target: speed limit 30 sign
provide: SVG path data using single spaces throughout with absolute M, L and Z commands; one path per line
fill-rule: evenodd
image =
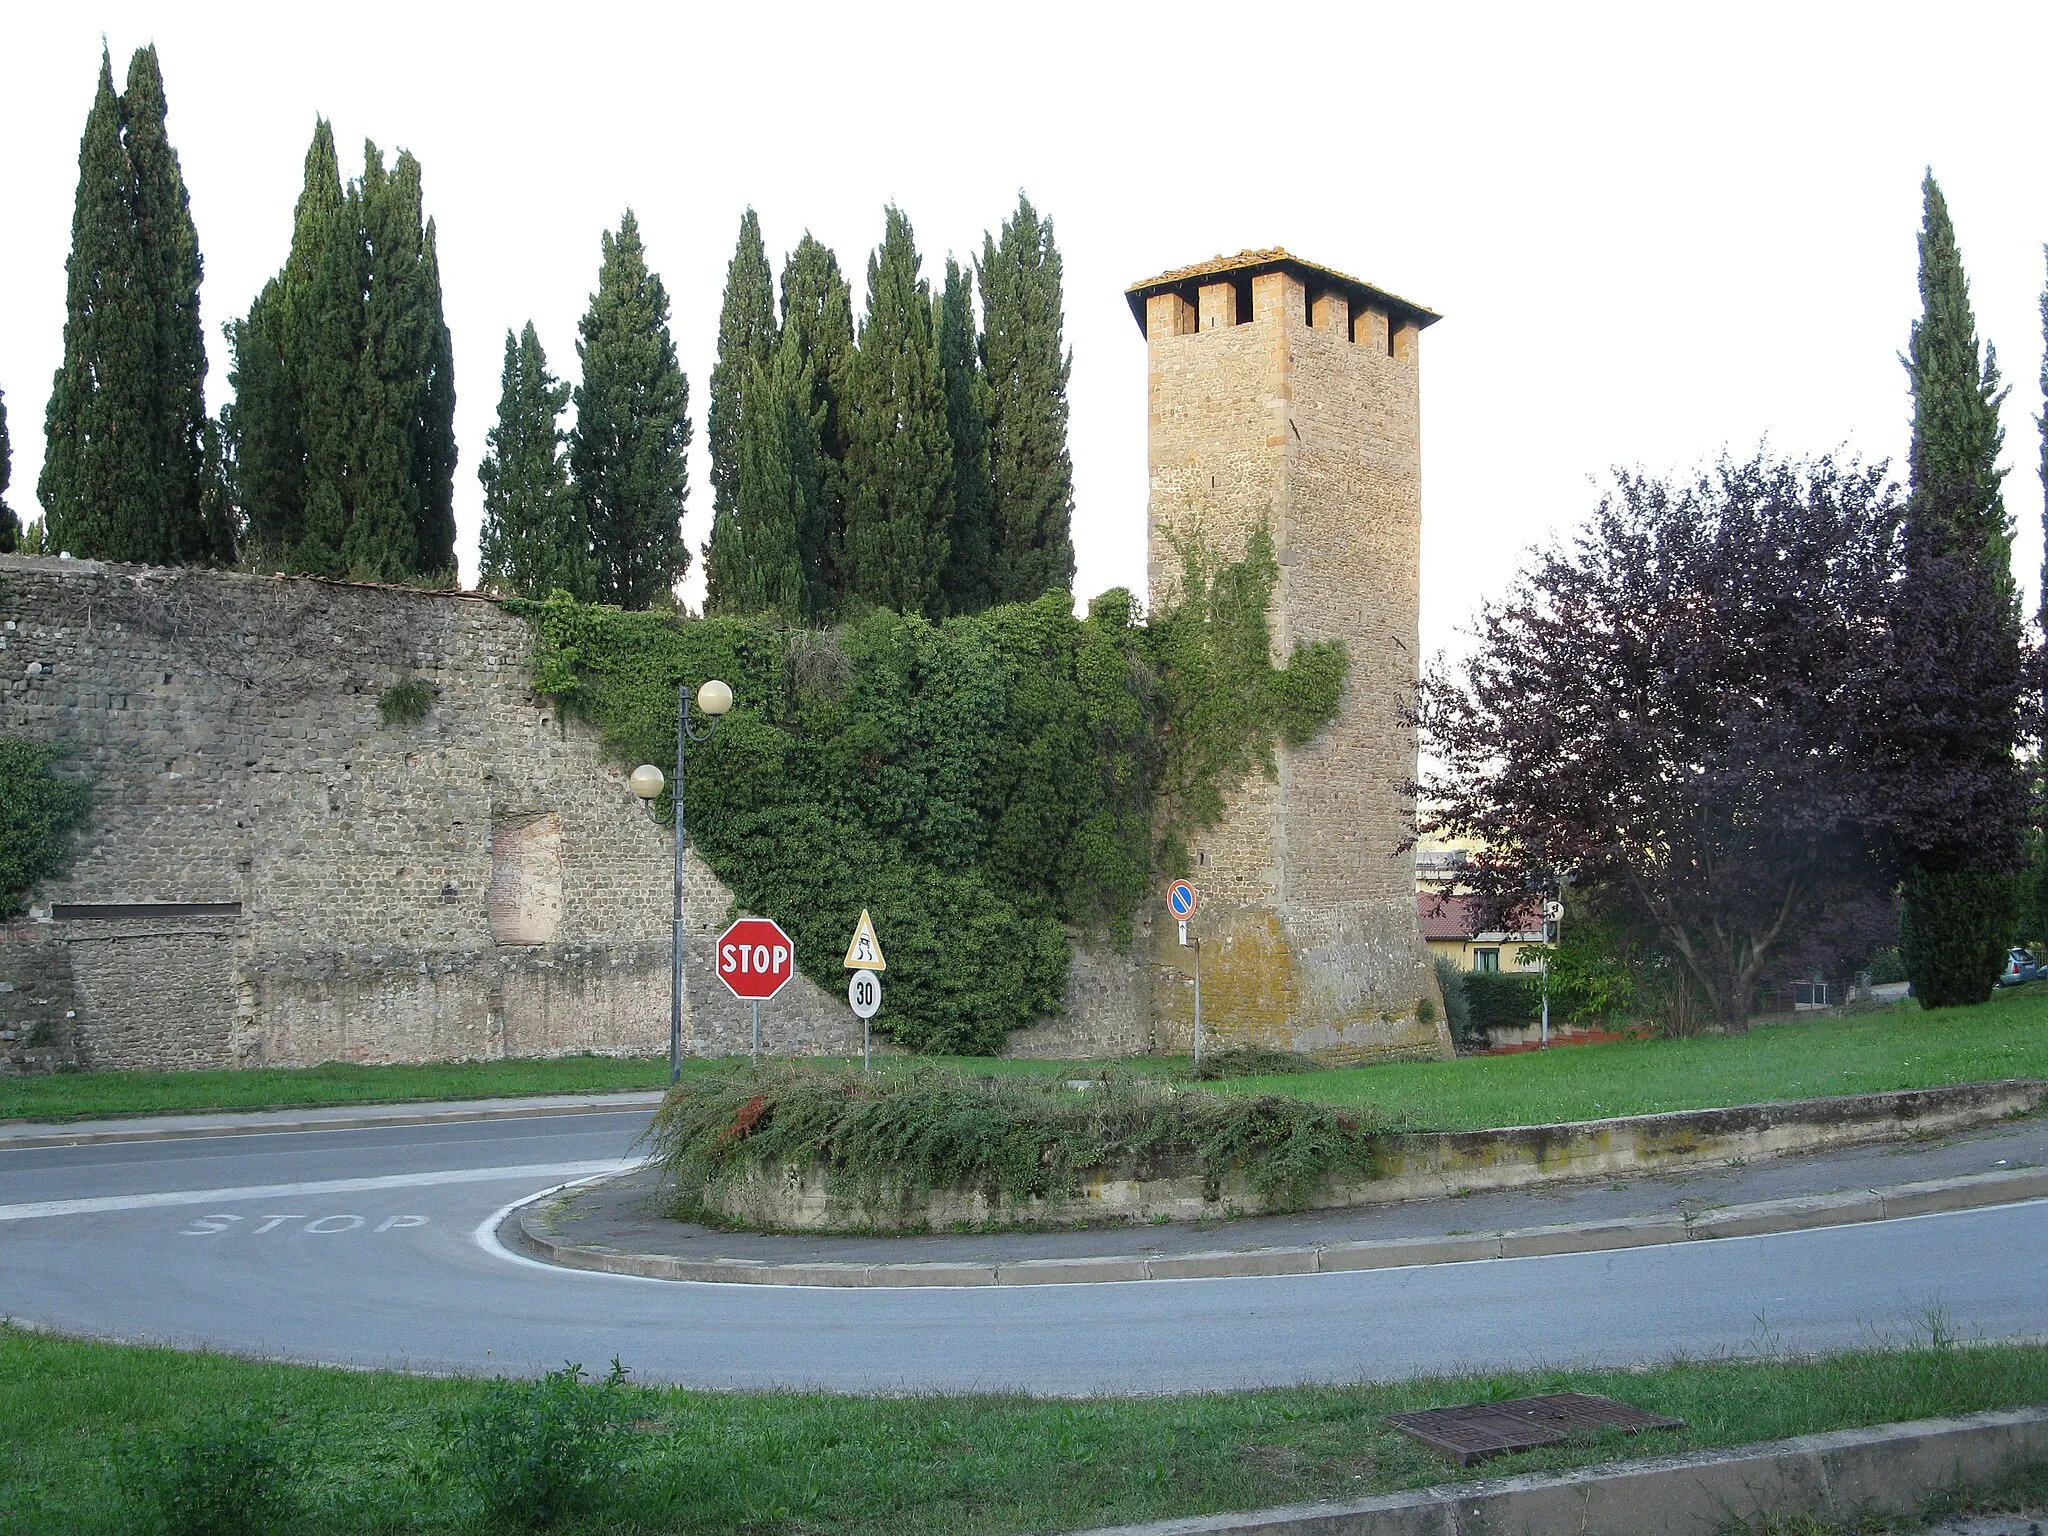
M 716 951 L 718 977 L 735 996 L 744 1000 L 762 1001 L 772 997 L 794 976 L 794 943 L 775 921 L 763 918 L 744 918 L 732 924 L 718 939 Z

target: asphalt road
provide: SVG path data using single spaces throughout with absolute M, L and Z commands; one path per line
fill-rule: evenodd
M 1965 1337 L 2048 1335 L 2048 1202 L 1838 1228 L 1610 1252 L 1326 1275 L 991 1289 L 850 1290 L 681 1284 L 553 1269 L 506 1252 L 489 1236 L 506 1207 L 551 1186 L 617 1165 L 646 1117 L 635 1111 L 464 1124 L 0 1152 L 0 1315 L 75 1333 L 311 1361 L 438 1371 L 531 1373 L 572 1360 L 597 1369 L 616 1355 L 639 1376 L 713 1388 L 806 1387 L 853 1391 L 1014 1389 L 1046 1394 L 1199 1390 L 1539 1364 L 1634 1364 L 1686 1354 L 1831 1348 L 1908 1337 L 1934 1307 Z

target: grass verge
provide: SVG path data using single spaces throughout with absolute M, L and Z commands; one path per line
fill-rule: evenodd
M 1224 1079 L 1208 1085 L 1218 1092 L 1283 1093 L 1364 1112 L 1375 1124 L 1392 1129 L 1479 1129 L 2024 1077 L 2048 1078 L 2048 983 L 2000 992 L 1986 1005 L 1927 1013 L 1910 1004 L 1868 1014 L 1762 1025 L 1746 1035 L 1633 1041 L 1514 1055 Z M 0 1119 L 46 1119 L 656 1089 L 666 1084 L 665 1059 L 579 1056 L 418 1066 L 353 1066 L 163 1073 L 113 1072 L 0 1079 Z M 899 1071 L 919 1060 L 936 1060 L 979 1076 L 1075 1076 L 1107 1064 L 1003 1059 L 882 1057 L 877 1070 Z M 1186 1078 L 1190 1064 L 1185 1057 L 1125 1059 L 1121 1064 L 1141 1074 Z M 714 1063 L 689 1060 L 685 1072 L 702 1072 Z
M 1354 1496 L 1497 1474 L 1552 1469 L 2048 1400 L 2048 1347 L 1955 1344 L 1935 1321 L 1907 1344 L 1820 1357 L 1671 1363 L 1636 1372 L 1532 1371 L 1378 1384 L 1165 1397 L 1047 1400 L 997 1395 L 862 1399 L 809 1393 L 720 1394 L 628 1386 L 617 1402 L 632 1427 L 620 1474 L 562 1529 L 605 1533 L 747 1533 L 751 1536 L 999 1536 Z M 129 1517 L 123 1475 L 135 1445 L 254 1412 L 276 1427 L 294 1471 L 295 1532 L 459 1530 L 461 1499 L 448 1474 L 451 1427 L 491 1389 L 483 1382 L 269 1365 L 229 1357 L 64 1340 L 0 1326 L 0 1534 L 118 1532 Z M 1494 1461 L 1467 1473 L 1387 1428 L 1385 1414 L 1423 1407 L 1570 1389 L 1598 1392 L 1686 1420 L 1685 1430 L 1630 1439 L 1611 1434 Z
M 1209 1086 L 1226 1093 L 1285 1093 L 1367 1112 L 1380 1126 L 1408 1130 L 1468 1129 L 1563 1122 L 1771 1101 L 1805 1099 L 2014 1078 L 2048 1078 L 2048 987 L 2028 986 L 1975 1007 L 1923 1012 L 1916 1005 L 1856 1015 L 1771 1024 L 1742 1035 L 1632 1041 L 1442 1062 L 1402 1063 L 1299 1075 L 1233 1078 Z
M 378 1104 L 560 1094 L 599 1093 L 664 1088 L 669 1080 L 667 1058 L 582 1056 L 419 1065 L 373 1066 L 331 1063 L 313 1067 L 167 1072 L 115 1071 L 0 1078 L 0 1119 L 64 1120 L 80 1118 Z

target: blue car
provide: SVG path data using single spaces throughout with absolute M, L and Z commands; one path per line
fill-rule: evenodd
M 1997 983 L 2001 987 L 2019 985 L 2039 979 L 2044 975 L 2044 968 L 2025 948 L 2014 947 L 2009 951 L 2007 964 Z

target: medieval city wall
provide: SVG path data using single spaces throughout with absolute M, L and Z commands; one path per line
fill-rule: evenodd
M 287 579 L 0 556 L 0 732 L 58 743 L 70 753 L 63 769 L 91 780 L 92 810 L 66 873 L 37 892 L 30 917 L 0 925 L 0 1059 L 20 1067 L 225 1067 L 665 1051 L 669 1005 L 670 833 L 651 821 L 593 735 L 530 694 L 528 625 L 477 597 Z M 732 894 L 693 859 L 687 865 L 685 1048 L 700 1055 L 747 1049 L 749 1013 L 714 981 L 710 943 L 732 914 Z M 763 1010 L 763 1046 L 783 1054 L 857 1051 L 861 1031 L 843 1002 L 799 977 Z M 437 690 L 424 720 L 384 726 L 378 696 L 413 677 Z

